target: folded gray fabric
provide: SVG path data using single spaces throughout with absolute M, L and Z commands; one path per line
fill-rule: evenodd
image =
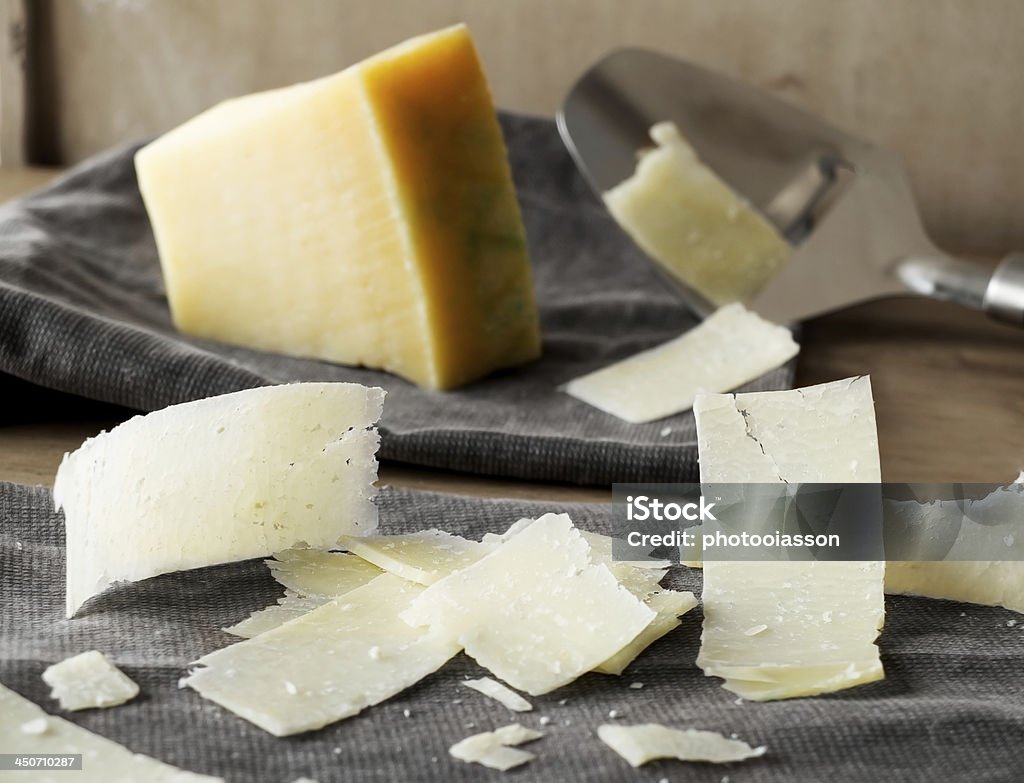
M 524 368 L 503 372 L 454 392 L 427 392 L 385 373 L 269 354 L 192 339 L 177 333 L 171 324 L 150 227 L 137 187 L 130 148 L 118 149 L 83 164 L 51 187 L 0 209 L 0 371 L 40 385 L 142 410 L 253 386 L 300 380 L 353 381 L 385 387 L 389 393 L 382 429 L 382 458 L 422 465 L 523 478 L 595 483 L 618 481 L 680 481 L 696 479 L 696 441 L 691 413 L 646 425 L 627 424 L 556 391 L 558 384 L 676 336 L 695 323 L 584 184 L 548 119 L 502 116 L 530 244 L 544 336 L 544 359 Z M 792 383 L 793 364 L 765 375 L 745 390 L 785 389 Z
M 742 703 L 695 667 L 701 620 L 699 609 L 685 615 L 681 626 L 647 650 L 620 678 L 590 673 L 569 686 L 533 700 L 534 711 L 517 714 L 459 685 L 459 680 L 487 674 L 462 654 L 426 680 L 379 706 L 310 734 L 278 740 L 177 683 L 191 661 L 236 639 L 218 630 L 273 602 L 283 592 L 260 561 L 253 561 L 169 575 L 115 588 L 92 602 L 75 620 L 64 620 L 63 526 L 46 490 L 0 483 L 0 681 L 54 713 L 59 713 L 39 675 L 51 663 L 93 648 L 108 654 L 141 686 L 141 697 L 121 707 L 72 713 L 64 717 L 139 751 L 197 772 L 224 776 L 231 783 L 285 783 L 303 775 L 325 783 L 500 780 L 503 775 L 449 758 L 446 748 L 466 736 L 517 721 L 544 732 L 546 737 L 528 748 L 540 757 L 514 773 L 515 781 L 614 783 L 636 780 L 744 781 L 748 783 L 847 783 L 1021 780 L 1020 746 L 1024 741 L 1024 626 L 1009 624 L 1019 616 L 1006 610 L 900 597 L 888 599 L 886 625 L 881 641 L 887 679 L 825 697 L 759 704 Z M 479 499 L 386 489 L 379 498 L 382 532 L 397 533 L 437 527 L 474 538 L 503 530 L 519 517 L 567 511 L 581 528 L 610 532 L 610 506 Z M 635 771 L 597 739 L 595 732 L 613 709 L 622 723 L 659 722 L 673 727 L 710 729 L 769 747 L 766 757 L 727 767 L 662 761 Z M 699 593 L 700 573 L 675 567 L 665 583 Z

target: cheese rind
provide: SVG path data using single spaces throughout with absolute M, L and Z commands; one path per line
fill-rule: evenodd
M 67 617 L 71 617 L 88 599 L 115 583 L 136 581 L 163 573 L 264 556 L 303 543 L 312 547 L 330 548 L 342 534 L 373 532 L 378 517 L 373 501 L 378 435 L 373 426 L 381 413 L 384 391 L 354 384 L 310 383 L 263 387 L 176 405 L 130 420 L 86 442 L 77 451 L 66 455 L 57 473 L 53 491 L 56 507 L 64 512 L 67 537 Z
M 629 643 L 653 620 L 656 614 L 619 584 L 606 566 L 591 564 L 588 545 L 567 515 L 548 514 L 533 521 L 480 560 L 435 583 L 414 600 L 402 617 L 410 624 L 428 626 L 440 634 L 455 637 L 469 655 L 495 675 L 517 689 L 539 696 L 571 681 L 602 663 Z
M 706 675 L 724 677 L 726 688 L 750 700 L 789 698 L 827 692 L 880 679 L 884 676 L 875 640 L 884 620 L 883 562 L 783 561 L 744 562 L 708 560 L 704 561 L 704 625 L 698 663 Z M 869 379 L 855 378 L 792 391 L 698 397 L 695 406 L 702 482 L 706 484 L 741 482 L 880 482 L 877 437 Z
M 184 683 L 208 698 L 276 736 L 287 736 L 315 729 L 356 714 L 393 696 L 438 669 L 461 649 L 449 636 L 406 624 L 398 616 L 424 588 L 389 574 L 383 574 L 372 581 L 284 625 L 202 657 Z
M 101 652 L 93 650 L 77 655 L 50 666 L 43 672 L 42 679 L 52 688 L 51 697 L 58 700 L 62 709 L 73 711 L 85 709 L 110 707 L 123 704 L 139 694 L 139 686 L 122 672 Z
M 649 132 L 657 147 L 641 153 L 635 174 L 604 194 L 604 201 L 618 222 L 648 254 L 666 270 L 715 304 L 750 300 L 789 259 L 791 248 L 775 228 L 698 159 L 695 152 L 672 123 L 664 122 L 653 126 Z
M 539 330 L 524 232 L 501 132 L 473 41 L 462 24 L 402 43 L 330 77 L 221 103 L 143 148 L 135 155 L 139 184 L 152 223 L 175 325 L 187 334 L 260 349 L 388 370 L 431 389 L 457 387 L 497 369 L 530 361 L 540 354 Z
M 29 777 L 19 777 L 22 773 L 9 773 L 14 780 L 31 780 L 35 783 L 63 783 L 70 779 L 80 783 L 109 783 L 113 781 L 145 781 L 149 783 L 224 783 L 223 779 L 189 772 L 143 755 L 134 753 L 123 746 L 56 716 L 49 715 L 31 701 L 0 685 L 0 753 L 24 755 L 33 754 L 61 755 L 83 754 L 82 770 L 69 773 L 65 771 L 23 773 Z M 25 731 L 24 726 L 33 726 L 33 730 Z
M 697 394 L 729 391 L 750 381 L 783 364 L 798 353 L 799 348 L 788 329 L 771 323 L 736 302 L 720 308 L 705 320 L 678 338 L 571 381 L 564 388 L 564 392 L 605 412 L 632 423 L 650 422 L 690 409 Z
M 691 729 L 683 730 L 674 729 L 658 724 L 623 725 L 619 724 L 604 724 L 597 729 L 599 738 L 635 768 L 657 759 L 672 758 L 684 761 L 727 763 L 760 757 L 767 751 L 765 746 L 754 748 L 739 739 L 729 739 L 716 732 Z

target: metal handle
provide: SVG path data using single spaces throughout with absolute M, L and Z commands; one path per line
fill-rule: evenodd
M 984 311 L 995 320 L 1024 327 L 1024 253 L 1015 253 L 1007 256 L 992 273 L 983 266 L 945 257 L 911 258 L 901 263 L 898 270 L 899 277 L 908 288 L 921 295 L 952 302 L 974 309 Z

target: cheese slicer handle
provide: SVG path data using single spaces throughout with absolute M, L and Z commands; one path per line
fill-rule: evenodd
M 909 289 L 924 296 L 954 302 L 986 313 L 995 320 L 1014 325 L 1024 327 L 1024 253 L 1012 253 L 1002 260 L 992 273 L 985 266 L 945 257 L 915 258 L 908 259 L 900 264 L 898 273 L 900 278 Z

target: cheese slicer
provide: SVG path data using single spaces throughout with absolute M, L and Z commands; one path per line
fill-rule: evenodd
M 1010 254 L 995 269 L 957 259 L 939 250 L 925 234 L 903 166 L 893 152 L 834 127 L 760 89 L 687 62 L 642 49 L 622 49 L 607 55 L 580 78 L 565 100 L 557 118 L 560 134 L 587 181 L 601 195 L 635 173 L 638 151 L 651 146 L 649 128 L 660 121 L 673 121 L 707 166 L 767 217 L 794 248 L 788 264 L 747 304 L 771 321 L 790 323 L 881 297 L 919 295 L 957 303 L 986 313 L 998 320 L 1024 327 L 1024 253 Z M 699 315 L 706 316 L 715 306 L 673 276 L 664 273 L 684 301 Z

